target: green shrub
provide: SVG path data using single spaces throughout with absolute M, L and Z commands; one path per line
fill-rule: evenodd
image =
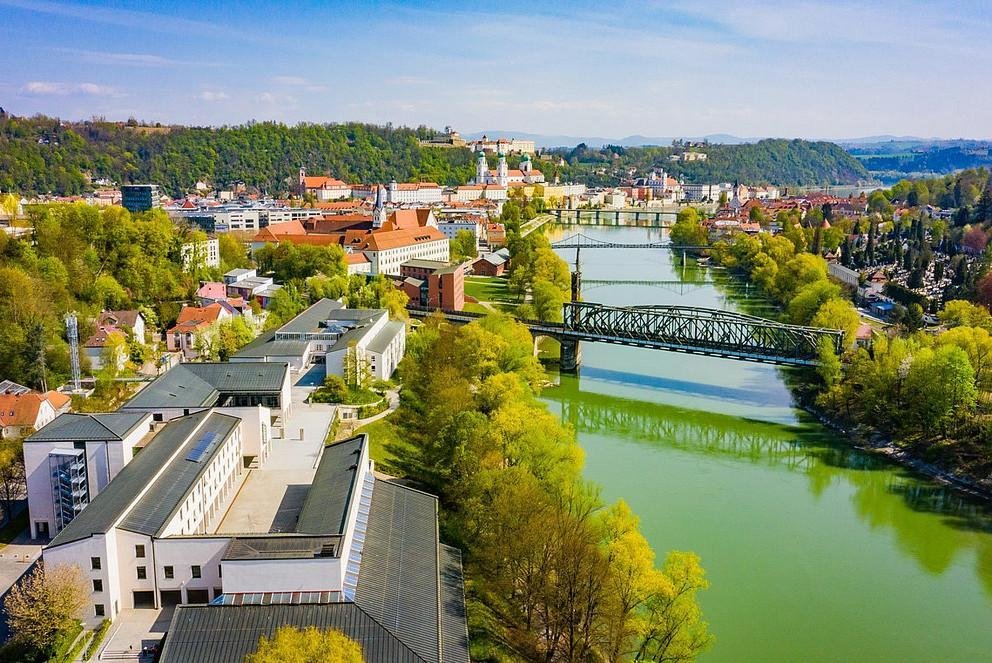
M 52 654 L 49 660 L 54 661 L 63 661 L 70 648 L 83 629 L 82 624 L 77 622 L 72 628 L 62 632 L 56 638 Z
M 99 627 L 95 632 L 93 637 L 83 657 L 83 660 L 88 661 L 95 655 L 101 644 L 111 624 L 110 619 L 104 619 Z
M 64 663 L 69 663 L 77 659 L 84 648 L 91 640 L 94 634 L 92 632 L 84 634 L 76 640 L 75 644 L 61 660 Z

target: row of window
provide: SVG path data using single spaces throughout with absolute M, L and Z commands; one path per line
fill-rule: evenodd
M 143 580 L 147 579 L 147 566 L 137 566 L 136 571 L 138 580 Z M 174 579 L 174 566 L 170 565 L 163 566 L 164 572 L 164 578 L 169 579 Z M 100 557 L 91 557 L 91 568 L 99 571 L 102 567 L 102 561 Z M 201 565 L 191 565 L 191 574 L 192 578 L 201 578 Z M 93 579 L 93 592 L 103 592 L 102 579 Z M 145 558 L 145 549 L 144 545 L 135 545 L 136 557 L 141 558 Z M 218 568 L 220 573 L 220 566 Z

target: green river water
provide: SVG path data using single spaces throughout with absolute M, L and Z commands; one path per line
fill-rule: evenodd
M 585 476 L 601 485 L 605 500 L 625 499 L 641 519 L 642 530 L 661 559 L 671 549 L 698 552 L 712 586 L 700 595 L 702 608 L 717 641 L 703 661 L 992 661 L 992 512 L 943 487 L 850 446 L 794 407 L 780 367 L 586 342 L 579 376 L 561 376 L 561 385 L 544 392 L 549 405 L 575 427 L 586 454 Z M 681 260 L 659 250 L 598 249 L 582 251 L 583 299 L 610 305 L 677 304 L 724 308 L 760 314 L 771 309 L 755 292 L 716 269 L 681 265 Z M 658 229 L 581 227 L 583 234 L 623 243 L 662 240 Z M 562 238 L 580 229 L 573 226 L 551 229 L 552 240 Z M 655 284 L 609 284 L 609 280 L 652 280 Z M 571 263 L 574 249 L 560 252 Z

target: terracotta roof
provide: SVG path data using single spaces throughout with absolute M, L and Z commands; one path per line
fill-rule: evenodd
M 433 189 L 439 188 L 439 184 L 432 182 L 420 182 L 418 183 L 397 183 L 394 187 L 398 190 L 406 190 Z M 389 186 L 392 188 L 393 184 Z
M 416 245 L 446 239 L 445 235 L 435 228 L 431 227 L 403 229 L 388 231 L 379 231 L 371 233 L 360 250 L 379 251 L 405 246 Z
M 368 258 L 362 253 L 348 253 L 345 257 L 346 262 L 349 264 L 364 264 L 370 262 Z
M 208 326 L 216 322 L 219 318 L 223 307 L 217 303 L 212 303 L 204 307 L 198 307 L 188 306 L 181 309 L 175 325 L 168 331 L 171 333 L 178 331 L 183 332 L 194 331 Z
M 407 229 L 427 226 L 431 215 L 431 210 L 428 208 L 420 208 L 416 209 L 397 209 L 389 215 L 385 229 L 390 230 Z
M 290 236 L 305 235 L 306 231 L 299 219 L 290 221 L 273 224 L 259 230 L 253 238 L 252 242 L 277 242 Z
M 48 400 L 57 413 L 68 401 L 70 397 L 51 391 L 44 394 L 32 391 L 27 393 L 18 395 L 10 394 L 0 394 L 0 426 L 32 427 L 36 425 L 40 408 L 43 402 Z
M 308 176 L 304 178 L 304 186 L 308 189 L 317 189 L 321 188 L 325 189 L 332 188 L 349 188 L 345 182 L 334 178 L 323 176 Z

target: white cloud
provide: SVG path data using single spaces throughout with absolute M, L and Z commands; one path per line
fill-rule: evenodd
M 78 57 L 81 61 L 94 64 L 121 66 L 155 67 L 159 68 L 185 66 L 210 67 L 227 66 L 221 63 L 211 62 L 203 62 L 173 59 L 160 55 L 144 53 L 112 52 L 69 48 L 56 48 L 55 51 Z
M 256 96 L 256 100 L 263 103 L 274 103 L 275 99 L 274 95 L 270 92 L 263 92 Z
M 61 82 L 39 81 L 30 81 L 23 86 L 22 91 L 27 94 L 43 96 L 63 96 L 77 94 L 95 96 L 123 96 L 113 87 L 87 82 L 72 84 Z
M 229 96 L 226 92 L 217 90 L 205 90 L 199 93 L 198 98 L 203 101 L 212 102 L 220 101 L 229 99 Z

